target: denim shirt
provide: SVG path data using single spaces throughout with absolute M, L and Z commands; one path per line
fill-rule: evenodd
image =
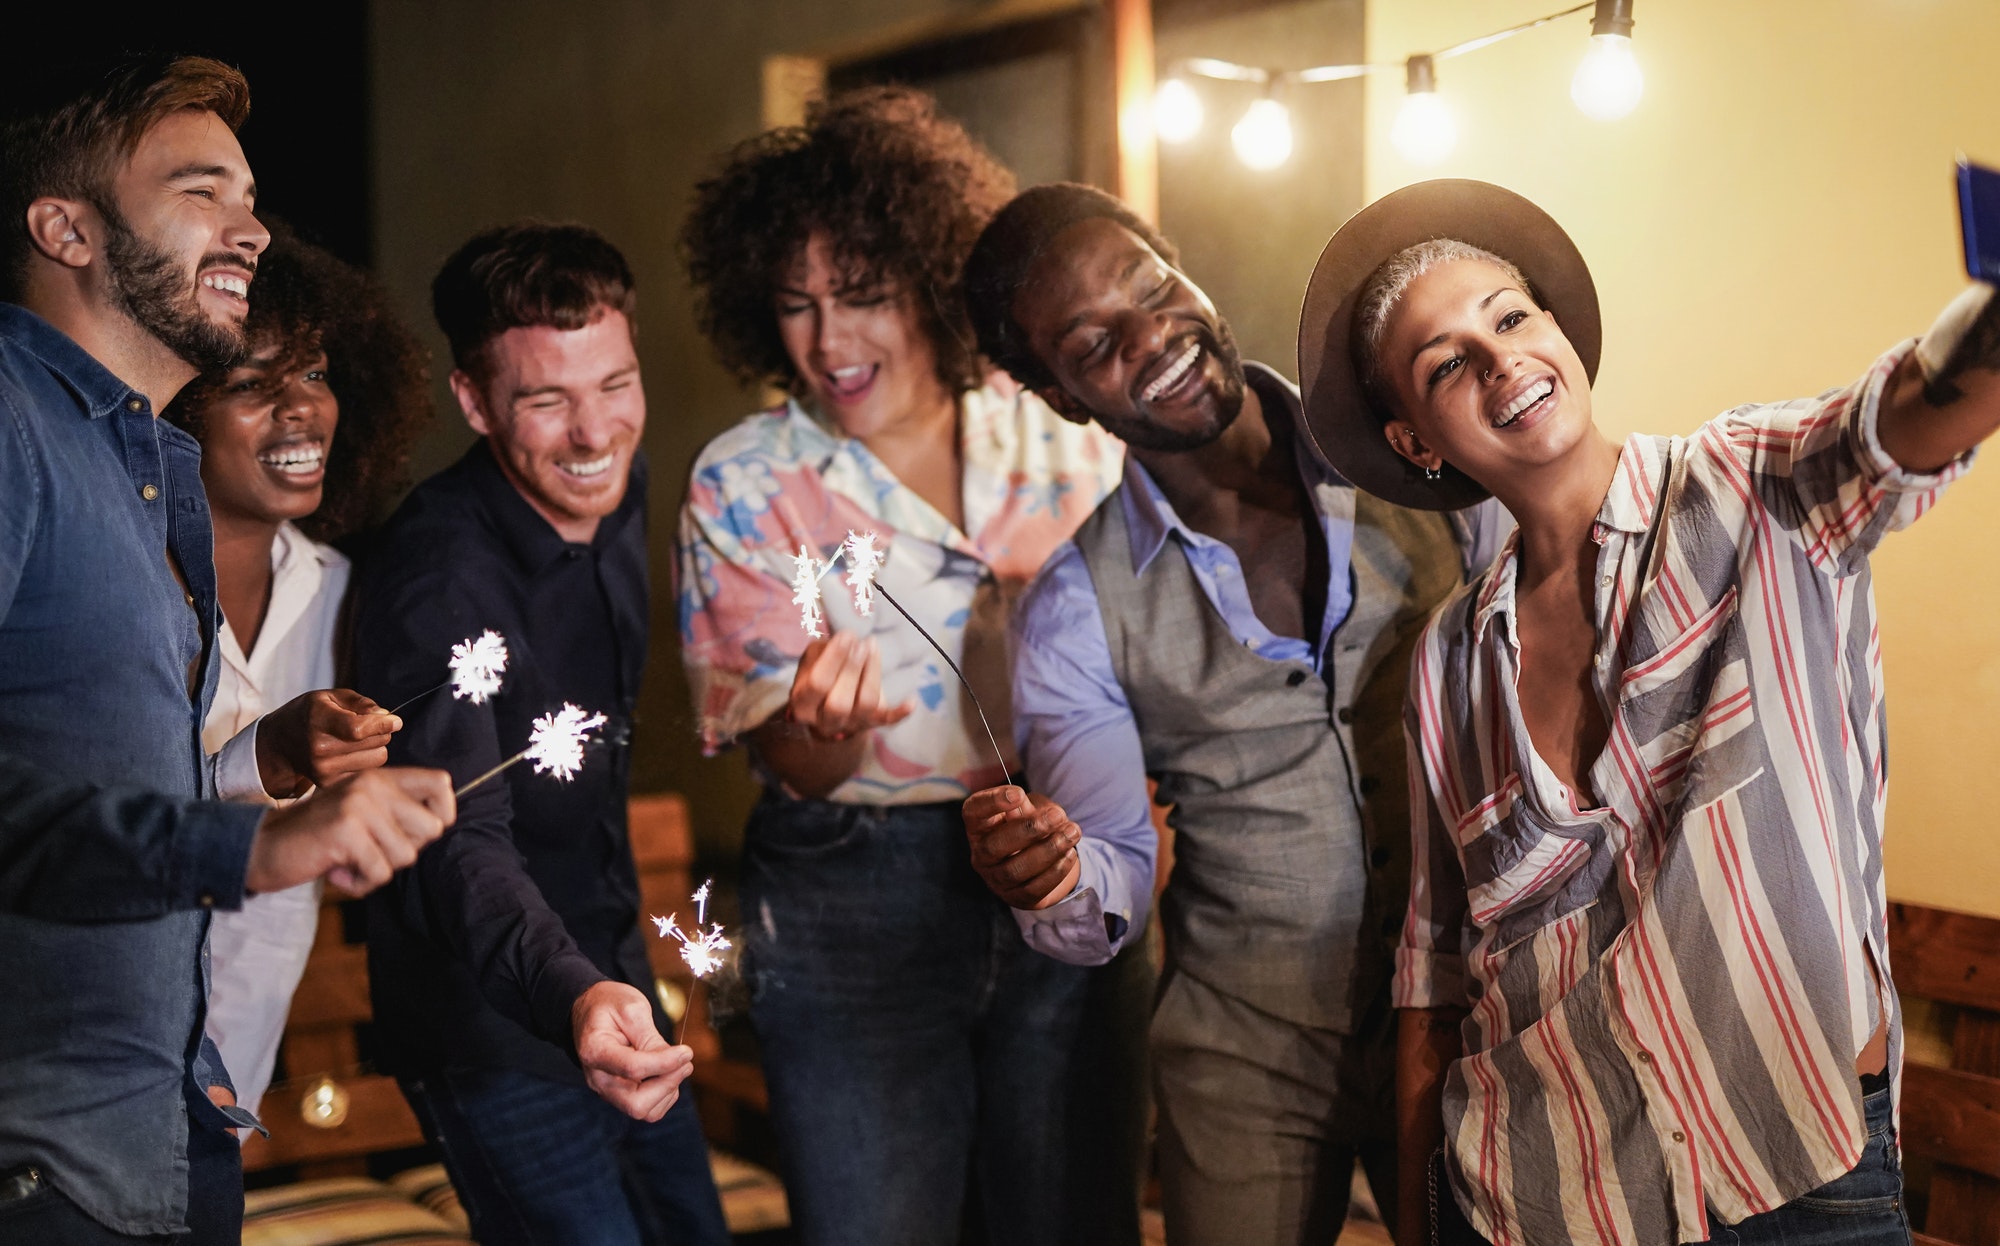
M 0 1173 L 30 1164 L 98 1221 L 123 1234 L 166 1234 L 181 1227 L 186 1201 L 186 1142 L 191 1112 L 208 1129 L 248 1121 L 210 1106 L 198 1087 L 223 1081 L 202 1036 L 208 908 L 240 906 L 249 847 L 262 808 L 201 801 L 214 787 L 198 734 L 216 683 L 217 604 L 210 521 L 194 439 L 153 416 L 153 406 L 50 324 L 21 308 L 0 303 L 0 945 L 6 956 L 5 1006 L 0 1006 Z M 184 593 L 166 557 L 171 550 L 188 582 Z

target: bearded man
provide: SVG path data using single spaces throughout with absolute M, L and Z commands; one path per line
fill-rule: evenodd
M 239 353 L 248 291 L 268 236 L 253 215 L 255 188 L 234 132 L 248 110 L 248 87 L 236 72 L 213 61 L 149 57 L 89 76 L 55 76 L 39 104 L 0 123 L 0 347 L 0 944 L 9 950 L 7 1005 L 0 1013 L 0 1243 L 236 1242 L 243 1192 L 234 1126 L 250 1125 L 203 1030 L 209 911 L 322 877 L 356 894 L 383 883 L 453 820 L 450 779 L 438 770 L 380 770 L 396 720 L 353 692 L 308 692 L 244 731 L 215 760 L 204 756 L 199 733 L 216 684 L 217 609 L 211 526 L 193 438 L 154 417 L 190 379 Z M 201 799 L 221 795 L 295 796 L 322 789 L 285 808 Z

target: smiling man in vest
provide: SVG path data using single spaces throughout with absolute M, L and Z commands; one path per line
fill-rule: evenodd
M 1161 904 L 1168 959 L 1151 1029 L 1167 1237 L 1176 1245 L 1330 1242 L 1340 1230 L 1357 1157 L 1385 1207 L 1394 1205 L 1393 1030 L 1387 995 L 1408 880 L 1401 712 L 1409 655 L 1429 612 L 1496 549 L 1506 516 L 1489 505 L 1450 519 L 1375 501 L 1326 468 L 1301 421 L 1297 389 L 1271 368 L 1241 361 L 1226 321 L 1180 269 L 1174 248 L 1115 199 L 1086 187 L 1056 184 L 1023 193 L 988 226 L 966 269 L 967 301 L 985 353 L 1071 420 L 1094 420 L 1129 443 L 1126 479 L 1045 568 L 1015 613 L 1014 721 L 1035 796 L 1009 785 L 973 794 L 963 811 L 976 867 L 1011 906 L 1030 945 L 1066 962 L 1101 963 L 1146 929 L 1157 856 L 1145 778 L 1173 808 L 1177 863 Z

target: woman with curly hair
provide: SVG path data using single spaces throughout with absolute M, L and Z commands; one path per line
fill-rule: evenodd
M 1065 422 L 979 359 L 957 289 L 963 264 L 982 227 L 1013 193 L 1013 177 L 918 91 L 877 87 L 820 104 L 804 126 L 774 130 L 740 144 L 699 189 L 682 237 L 703 331 L 737 377 L 783 387 L 787 401 L 735 425 L 698 456 L 681 517 L 677 566 L 683 652 L 708 753 L 742 742 L 767 790 L 747 826 L 741 893 L 748 935 L 744 962 L 795 1219 L 806 1243 L 956 1243 L 971 1187 L 988 1239 L 1023 1246 L 1057 1242 L 1082 1216 L 1063 1201 L 1080 1165 L 1064 1118 L 1090 972 L 1034 954 L 972 868 L 957 810 L 965 796 L 1021 768 L 1012 744 L 1004 626 L 1009 602 L 1120 478 L 1122 447 L 1098 430 Z M 850 532 L 873 533 L 888 553 L 879 580 L 965 670 L 1005 755 L 997 760 L 973 702 L 911 624 L 887 609 L 859 615 L 829 575 L 824 637 L 809 638 L 791 601 L 796 555 L 826 560 Z
M 212 512 L 218 595 L 224 618 L 217 637 L 222 673 L 202 737 L 211 752 L 266 711 L 310 690 L 336 687 L 335 633 L 350 574 L 349 561 L 328 543 L 376 519 L 400 485 L 411 443 L 431 413 L 425 352 L 389 309 L 386 297 L 364 274 L 267 219 L 272 235 L 252 285 L 243 356 L 234 366 L 209 370 L 185 387 L 164 415 L 201 441 L 201 474 Z M 206 1026 L 234 1080 L 238 1102 L 254 1111 L 269 1082 L 289 1006 L 316 930 L 320 895 L 315 883 L 250 898 L 239 912 L 215 914 L 211 928 L 212 977 Z

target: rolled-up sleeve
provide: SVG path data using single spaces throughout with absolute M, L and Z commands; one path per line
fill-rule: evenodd
M 1117 681 L 1088 567 L 1076 547 L 1068 543 L 1055 554 L 1019 604 L 1011 621 L 1015 735 L 1031 789 L 1055 801 L 1082 830 L 1080 879 L 1073 895 L 1047 909 L 1014 911 L 1025 940 L 1037 951 L 1070 964 L 1106 963 L 1148 919 L 1158 845 L 1151 818 L 1141 738 L 1129 704 Z

